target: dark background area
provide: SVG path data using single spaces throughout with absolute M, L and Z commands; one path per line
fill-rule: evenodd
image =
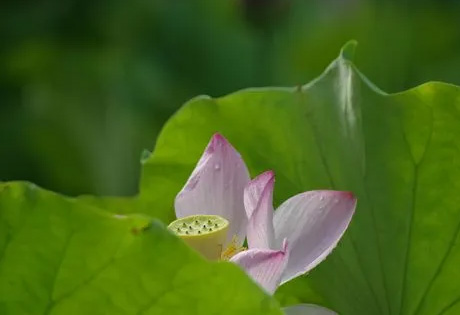
M 377 86 L 388 92 L 398 92 L 432 80 L 460 84 L 460 2 L 451 0 L 390 1 L 374 0 L 226 0 L 176 0 L 2 0 L 0 9 L 0 180 L 28 180 L 46 188 L 67 194 L 129 195 L 136 192 L 140 168 L 139 159 L 144 148 L 151 149 L 162 125 L 185 101 L 199 94 L 219 96 L 250 86 L 291 86 L 305 83 L 317 76 L 337 55 L 341 46 L 352 38 L 359 42 L 355 63 Z

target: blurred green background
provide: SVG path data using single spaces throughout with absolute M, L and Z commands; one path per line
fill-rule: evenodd
M 275 85 L 288 86 L 303 84 L 320 74 L 347 40 L 356 39 L 359 43 L 355 63 L 376 85 L 388 92 L 397 92 L 431 80 L 440 80 L 460 85 L 460 1 L 310 0 L 128 0 L 2 0 L 0 9 L 0 180 L 29 180 L 47 188 L 67 194 L 129 195 L 136 193 L 140 167 L 139 159 L 144 148 L 152 149 L 157 135 L 164 121 L 187 100 L 200 93 L 218 96 L 246 87 Z

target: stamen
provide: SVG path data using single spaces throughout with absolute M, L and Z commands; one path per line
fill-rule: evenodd
M 247 248 L 240 246 L 236 245 L 238 244 L 238 240 L 237 236 L 233 236 L 232 240 L 226 249 L 222 252 L 221 256 L 221 260 L 229 261 L 232 257 L 240 252 L 247 250 Z

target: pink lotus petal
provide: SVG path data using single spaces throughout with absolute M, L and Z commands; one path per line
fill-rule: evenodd
M 270 294 L 274 293 L 280 283 L 282 274 L 286 266 L 288 260 L 287 247 L 287 241 L 283 245 L 283 250 L 278 251 L 267 249 L 250 249 L 239 253 L 232 257 L 230 261 L 240 265 L 252 279 L 256 282 Z
M 274 242 L 273 215 L 273 191 L 275 178 L 273 171 L 268 171 L 253 179 L 246 187 L 244 193 L 244 204 L 249 220 L 247 230 L 247 239 L 249 248 L 269 249 L 273 246 Z
M 247 222 L 243 199 L 244 189 L 250 179 L 247 168 L 239 153 L 233 147 L 221 134 L 215 134 L 211 139 L 209 143 L 192 174 L 183 188 L 176 197 L 175 204 L 176 216 L 179 218 L 192 215 L 203 214 L 219 215 L 227 219 L 230 223 L 228 237 L 227 241 L 230 242 L 234 235 L 238 237 L 238 246 L 244 242 Z
M 323 307 L 311 304 L 297 304 L 299 305 L 295 305 L 283 308 L 283 310 L 286 315 L 337 315 L 337 313 L 333 311 Z
M 348 192 L 332 191 L 309 191 L 295 196 L 289 199 L 280 206 L 275 213 L 274 218 L 274 224 L 276 243 L 280 244 L 284 238 L 288 240 L 290 249 L 289 254 L 289 262 L 283 274 L 281 283 L 284 283 L 298 276 L 307 272 L 324 260 L 337 244 L 347 228 L 354 212 L 356 205 L 356 200 L 352 194 Z

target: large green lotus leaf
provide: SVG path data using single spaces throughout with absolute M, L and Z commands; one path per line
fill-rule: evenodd
M 292 88 L 268 88 L 243 90 L 220 98 L 198 97 L 190 101 L 167 123 L 158 139 L 154 153 L 145 163 L 141 182 L 140 209 L 166 221 L 173 219 L 173 198 L 183 185 L 213 133 L 220 132 L 241 152 L 253 176 L 267 169 L 275 170 L 277 177 L 275 192 L 276 204 L 301 191 L 326 188 L 352 191 L 358 196 L 358 206 L 352 223 L 339 246 L 328 259 L 308 275 L 281 288 L 277 294 L 284 304 L 300 300 L 321 303 L 343 314 L 460 314 L 460 242 L 459 238 L 460 214 L 460 88 L 442 83 L 429 83 L 401 93 L 387 94 L 377 89 L 350 62 L 355 43 L 350 43 L 318 79 L 306 85 Z
M 39 189 L 32 185 L 17 183 L 7 183 L 0 186 L 0 314 L 198 314 L 280 314 L 277 303 L 254 284 L 237 266 L 227 263 L 210 263 L 201 258 L 177 238 L 165 230 L 162 225 L 142 216 L 124 216 L 109 214 L 83 205 L 79 202 Z

